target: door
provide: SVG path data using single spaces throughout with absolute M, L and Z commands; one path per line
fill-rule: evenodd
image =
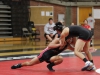
M 79 14 L 78 19 L 79 17 L 78 23 L 80 24 L 84 23 L 82 22 L 89 17 L 89 13 L 92 13 L 92 7 L 79 7 Z

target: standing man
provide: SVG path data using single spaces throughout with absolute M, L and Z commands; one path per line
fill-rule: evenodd
M 95 20 L 92 16 L 92 14 L 89 14 L 89 18 L 88 16 L 87 21 L 89 26 L 90 24 L 92 35 L 94 35 L 94 30 Z M 91 42 L 91 47 L 93 45 L 93 41 L 91 40 L 90 44 Z
M 89 26 L 90 24 L 91 30 L 94 36 L 94 30 L 95 20 L 92 16 L 92 14 L 89 14 L 89 18 L 88 16 L 87 21 Z
M 57 37 L 56 33 L 58 32 L 54 31 L 53 27 L 56 25 L 54 23 L 52 18 L 49 18 L 49 23 L 48 23 L 44 26 L 44 32 L 45 33 L 44 35 L 49 41 L 52 41 L 54 37 L 54 36 Z M 56 35 L 56 36 L 55 35 Z

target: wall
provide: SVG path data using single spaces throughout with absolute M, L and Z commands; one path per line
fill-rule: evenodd
M 77 7 L 71 7 L 71 18 L 73 23 L 76 24 L 77 24 Z
M 100 19 L 95 19 L 95 23 L 94 34 L 94 39 L 96 40 L 100 39 L 100 32 L 99 34 L 100 26 Z M 77 13 L 78 15 L 77 11 L 77 7 L 72 7 L 71 10 L 72 12 L 71 13 L 72 17 L 71 15 L 72 23 L 73 21 L 76 25 L 77 23 Z M 100 9 L 100 7 L 96 7 L 98 6 L 94 7 L 92 8 L 94 9 Z
M 54 22 L 55 22 L 59 21 L 57 20 L 58 16 L 58 14 L 65 14 L 65 16 L 67 17 L 71 17 L 69 19 L 69 21 L 74 23 L 77 24 L 77 7 L 70 7 L 71 10 L 70 11 L 67 10 L 65 6 L 64 6 L 53 4 L 42 2 L 30 1 L 31 6 L 53 6 L 54 8 Z M 99 21 L 100 21 L 99 19 L 94 20 L 96 21 L 95 26 L 95 33 L 94 31 L 95 35 L 95 39 L 99 39 L 100 37 L 99 31 L 100 29 L 99 23 L 100 25 Z M 40 36 L 42 40 L 45 40 L 43 33 L 44 34 L 43 28 L 44 30 L 44 26 L 43 25 L 39 25 L 35 27 L 39 29 L 41 33 L 40 32 L 41 35 Z M 69 12 L 70 12 L 72 13 L 68 16 L 66 16 L 66 14 Z M 99 8 L 100 10 L 100 7 L 94 7 L 94 9 Z M 70 24 L 68 23 L 67 23 L 66 19 L 65 22 L 66 24 Z M 69 18 L 67 18 L 67 19 L 68 19 Z M 42 29 L 42 30 L 41 31 L 41 29 Z
M 53 6 L 54 8 L 54 22 L 57 22 L 58 20 L 58 14 L 65 14 L 66 13 L 65 9 L 66 11 L 66 7 L 58 5 L 48 3 L 35 1 L 30 1 L 30 6 Z M 44 32 L 43 28 L 44 30 L 44 25 L 36 25 L 38 26 L 35 25 L 36 28 L 40 30 L 40 36 L 41 40 L 45 40 L 44 36 Z
M 95 40 L 98 39 L 100 39 L 100 19 L 95 19 L 95 25 L 94 32 L 94 36 Z M 100 7 L 94 7 L 94 9 L 100 9 Z

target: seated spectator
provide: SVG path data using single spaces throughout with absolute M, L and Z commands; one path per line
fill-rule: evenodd
M 50 41 L 52 41 L 54 38 L 58 37 L 57 32 L 53 30 L 53 28 L 55 25 L 52 18 L 49 18 L 49 23 L 47 23 L 44 27 L 44 32 L 45 34 L 44 35 L 46 38 L 47 39 Z

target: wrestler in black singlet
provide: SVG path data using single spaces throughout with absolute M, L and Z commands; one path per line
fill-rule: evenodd
M 58 48 L 49 49 L 44 52 L 41 57 L 39 57 L 41 54 L 41 52 L 38 56 L 39 60 L 41 61 L 39 62 L 47 61 L 45 62 L 50 63 L 50 58 L 53 56 L 57 55 L 63 51 L 67 48 L 68 44 L 66 44 L 63 49 L 59 50 L 59 46 Z
M 69 35 L 65 38 L 67 39 L 71 37 L 78 37 L 78 38 L 83 40 L 86 41 L 90 40 L 92 36 L 92 35 L 91 31 L 87 29 L 80 26 L 78 26 L 74 25 L 76 26 L 71 26 L 67 27 L 69 28 Z

